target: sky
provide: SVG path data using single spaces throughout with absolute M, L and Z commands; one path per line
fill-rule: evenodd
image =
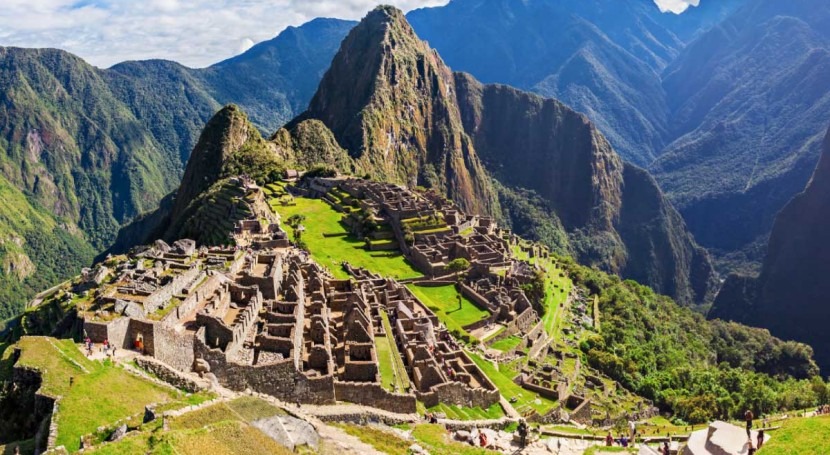
M 333 17 L 345 19 L 359 19 L 380 2 L 394 5 L 405 11 L 421 7 L 445 5 L 449 0 L 0 0 L 0 46 L 39 47 L 55 47 L 75 53 L 97 67 L 108 67 L 121 61 L 157 58 L 174 60 L 191 67 L 203 67 L 242 53 L 256 43 L 272 38 L 288 26 L 297 26 L 317 17 Z M 700 0 L 654 0 L 662 11 L 680 13 L 691 5 L 697 6 Z

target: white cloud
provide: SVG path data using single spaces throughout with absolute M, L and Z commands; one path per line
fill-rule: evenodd
M 671 12 L 676 14 L 680 14 L 687 10 L 690 7 L 696 7 L 700 5 L 700 0 L 654 0 L 654 1 L 662 12 Z
M 242 52 L 255 43 L 269 39 L 290 25 L 300 25 L 316 17 L 334 17 L 346 19 L 359 19 L 379 3 L 392 4 L 406 11 L 420 7 L 446 4 L 448 0 L 79 0 L 0 0 L 0 46 L 39 47 L 56 47 L 75 53 L 95 65 L 106 67 L 122 61 L 155 58 L 174 60 L 193 67 L 206 66 Z

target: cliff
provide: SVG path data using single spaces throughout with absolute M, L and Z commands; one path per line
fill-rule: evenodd
M 711 318 L 729 319 L 765 327 L 778 337 L 797 340 L 810 344 L 815 350 L 816 360 L 823 369 L 830 367 L 830 336 L 825 327 L 830 315 L 830 282 L 826 278 L 830 272 L 830 129 L 824 139 L 821 157 L 813 175 L 805 190 L 786 205 L 776 218 L 760 275 L 756 278 L 731 275 L 717 298 L 710 314 Z
M 468 75 L 458 73 L 455 78 L 459 104 L 466 131 L 470 132 L 477 150 L 486 166 L 503 185 L 533 190 L 548 202 L 569 235 L 572 250 L 581 262 L 595 265 L 623 276 L 645 283 L 685 304 L 704 302 L 711 299 L 715 283 L 708 257 L 687 232 L 683 221 L 662 194 L 652 178 L 643 170 L 621 160 L 604 137 L 588 119 L 555 100 L 546 99 L 501 85 L 482 85 Z

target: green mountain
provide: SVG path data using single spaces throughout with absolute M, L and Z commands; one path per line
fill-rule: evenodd
M 805 191 L 789 202 L 776 218 L 761 272 L 757 277 L 733 275 L 728 278 L 717 298 L 709 316 L 765 327 L 777 336 L 809 343 L 814 347 L 816 360 L 823 369 L 830 368 L 830 337 L 824 327 L 830 313 L 827 298 L 830 293 L 830 283 L 825 279 L 830 270 L 830 170 L 830 129 L 824 139 L 822 156 Z
M 811 0 L 788 2 L 764 0 L 749 3 L 727 20 L 699 38 L 665 71 L 664 86 L 670 97 L 672 136 L 677 137 L 649 168 L 683 215 L 698 241 L 735 262 L 760 261 L 764 245 L 776 215 L 790 199 L 804 188 L 817 162 L 830 104 L 830 13 L 823 2 Z
M 260 44 L 242 55 L 205 69 L 190 69 L 173 62 L 156 60 L 123 63 L 102 71 L 74 56 L 59 50 L 0 48 L 0 177 L 4 178 L 3 187 L 19 194 L 8 204 L 15 204 L 17 213 L 32 215 L 19 224 L 0 224 L 0 232 L 8 233 L 7 241 L 20 247 L 47 239 L 73 237 L 65 242 L 74 253 L 65 255 L 66 261 L 55 261 L 51 253 L 26 260 L 8 253 L 0 253 L 0 261 L 11 264 L 0 278 L 0 319 L 19 311 L 34 289 L 46 287 L 77 272 L 96 253 L 112 246 L 121 225 L 158 208 L 163 197 L 176 189 L 184 167 L 207 120 L 226 102 L 237 101 L 254 113 L 256 125 L 273 130 L 300 112 L 311 96 L 343 35 L 354 24 L 344 21 L 320 19 L 298 28 L 291 27 L 274 39 Z M 10 270 L 27 270 L 21 275 Z

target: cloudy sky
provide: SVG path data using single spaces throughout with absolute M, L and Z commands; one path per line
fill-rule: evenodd
M 124 60 L 156 58 L 171 59 L 193 67 L 203 67 L 240 53 L 255 43 L 271 38 L 290 25 L 299 25 L 316 17 L 333 17 L 357 20 L 381 0 L 0 0 L 0 46 L 55 47 L 75 53 L 95 65 L 105 67 Z M 406 11 L 420 7 L 446 4 L 449 0 L 383 0 Z M 664 12 L 680 13 L 690 5 L 696 5 L 700 0 L 654 0 Z

